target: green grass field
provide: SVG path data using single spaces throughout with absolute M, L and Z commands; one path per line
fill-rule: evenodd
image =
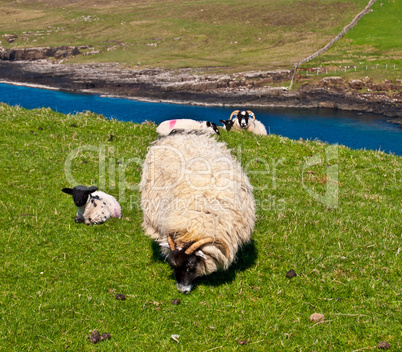
M 252 243 L 241 251 L 237 262 L 228 270 L 199 279 L 194 290 L 188 296 L 178 293 L 170 266 L 161 259 L 157 247 L 143 234 L 138 188 L 143 160 L 150 142 L 156 138 L 155 125 L 110 121 L 93 114 L 65 115 L 46 109 L 29 110 L 0 104 L 0 196 L 0 239 L 2 246 L 0 261 L 0 351 L 318 351 L 370 351 L 382 341 L 388 341 L 392 351 L 402 350 L 401 319 L 401 157 L 376 151 L 354 151 L 342 146 L 331 146 L 318 141 L 296 141 L 274 135 L 260 137 L 249 134 L 223 131 L 219 139 L 226 142 L 246 170 L 255 189 L 257 220 Z M 76 210 L 71 198 L 60 190 L 77 184 L 96 185 L 118 198 L 125 216 L 98 226 L 89 226 L 73 223 Z M 111 334 L 111 339 L 94 345 L 87 339 L 93 329 Z M 309 316 L 315 312 L 324 313 L 326 320 L 322 325 L 309 322 Z M 290 280 L 285 273 L 292 268 L 298 275 Z M 115 300 L 116 293 L 126 294 L 126 301 Z M 180 305 L 172 305 L 172 299 L 181 299 Z M 178 343 L 170 337 L 179 334 Z
M 305 66 L 320 66 L 329 67 L 331 74 L 342 75 L 351 78 L 359 78 L 363 76 L 369 76 L 378 81 L 384 80 L 384 78 L 393 79 L 401 79 L 402 59 L 402 2 L 393 0 L 386 0 L 382 1 L 377 1 L 373 6 L 371 12 L 360 20 L 358 24 L 341 40 L 336 43 L 331 49 Z M 334 72 L 337 66 L 337 72 Z M 347 72 L 342 72 L 346 69 Z

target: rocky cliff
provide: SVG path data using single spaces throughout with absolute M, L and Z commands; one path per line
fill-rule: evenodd
M 350 82 L 338 77 L 325 78 L 318 81 L 308 81 L 297 90 L 291 91 L 284 87 L 277 87 L 284 81 L 290 82 L 292 71 L 270 71 L 237 73 L 228 75 L 210 74 L 199 74 L 196 70 L 184 69 L 171 70 L 155 69 L 125 69 L 116 64 L 68 64 L 52 63 L 46 60 L 27 61 L 3 60 L 0 64 L 0 80 L 35 85 L 42 85 L 69 91 L 111 95 L 144 100 L 206 105 L 224 105 L 242 108 L 263 107 L 279 107 L 312 108 L 321 107 L 370 112 L 395 117 L 402 117 L 402 82 L 393 83 L 388 81 L 380 85 L 367 78 Z

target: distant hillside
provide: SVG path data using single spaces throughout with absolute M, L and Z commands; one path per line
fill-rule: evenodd
M 346 25 L 366 5 L 367 0 L 272 1 L 238 1 L 234 3 L 226 0 L 220 0 L 211 2 L 189 1 L 184 2 L 170 1 L 112 1 L 30 1 L 14 2 L 1 0 L 0 10 L 4 15 L 0 25 L 3 48 L 41 46 L 90 45 L 94 47 L 87 52 L 98 54 L 78 57 L 79 61 L 115 61 L 132 65 L 139 63 L 155 67 L 189 67 L 219 66 L 246 69 L 262 69 L 282 67 L 288 67 L 322 47 Z
M 81 54 L 66 59 L 63 54 L 55 56 L 58 61 L 86 63 L 91 62 L 117 62 L 131 67 L 188 68 L 213 68 L 218 72 L 234 72 L 256 70 L 289 69 L 296 63 L 320 49 L 332 39 L 368 4 L 368 0 L 295 0 L 229 1 L 225 0 L 180 2 L 171 0 L 139 1 L 90 1 L 68 0 L 64 1 L 36 0 L 13 1 L 0 0 L 0 10 L 3 15 L 0 25 L 0 50 L 16 48 L 78 46 Z M 370 13 L 360 20 L 356 27 L 324 54 L 302 67 L 301 73 L 311 67 L 324 67 L 317 74 L 324 75 L 346 75 L 351 78 L 369 75 L 379 80 L 400 78 L 402 47 L 402 2 L 393 0 L 382 0 L 375 3 Z
M 382 0 L 376 2 L 373 6 L 369 14 L 363 17 L 358 23 L 358 25 L 349 31 L 342 40 L 338 41 L 331 49 L 319 57 L 310 64 L 313 66 L 331 66 L 329 70 L 346 70 L 350 78 L 365 76 L 370 76 L 377 80 L 390 79 L 401 79 L 402 59 L 402 2 L 395 0 Z

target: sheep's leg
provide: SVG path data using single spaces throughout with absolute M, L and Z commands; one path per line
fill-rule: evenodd
M 96 225 L 101 224 L 105 222 L 109 219 L 111 215 L 109 209 L 105 208 L 101 209 L 101 211 L 100 211 L 96 208 L 95 208 L 88 218 L 90 224 L 92 224 Z

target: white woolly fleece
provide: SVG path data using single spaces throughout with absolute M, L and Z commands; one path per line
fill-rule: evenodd
M 187 243 L 194 242 L 207 237 L 213 237 L 216 242 L 204 245 L 201 249 L 207 257 L 200 275 L 205 275 L 220 269 L 226 269 L 234 260 L 239 247 L 250 240 L 255 222 L 255 204 L 251 186 L 247 177 L 241 167 L 224 144 L 205 134 L 175 134 L 160 139 L 153 143 L 149 150 L 145 161 L 140 185 L 141 197 L 141 204 L 144 216 L 143 226 L 146 234 L 160 243 L 167 242 L 167 234 L 173 234 L 176 245 L 180 247 Z M 164 248 L 165 255 L 169 253 L 170 248 Z
M 156 130 L 159 136 L 165 136 L 169 135 L 171 131 L 175 129 L 178 130 L 184 130 L 188 131 L 193 130 L 204 130 L 208 133 L 212 134 L 216 133 L 212 127 L 208 127 L 206 121 L 198 121 L 190 119 L 176 119 L 174 120 L 168 120 L 164 121 L 158 126 Z
M 248 123 L 248 127 L 246 130 L 253 133 L 257 135 L 267 135 L 267 131 L 265 127 L 259 120 L 255 120 L 255 121 L 251 118 L 249 118 Z M 237 117 L 233 118 L 234 123 L 232 128 L 235 130 L 245 130 L 240 125 Z

